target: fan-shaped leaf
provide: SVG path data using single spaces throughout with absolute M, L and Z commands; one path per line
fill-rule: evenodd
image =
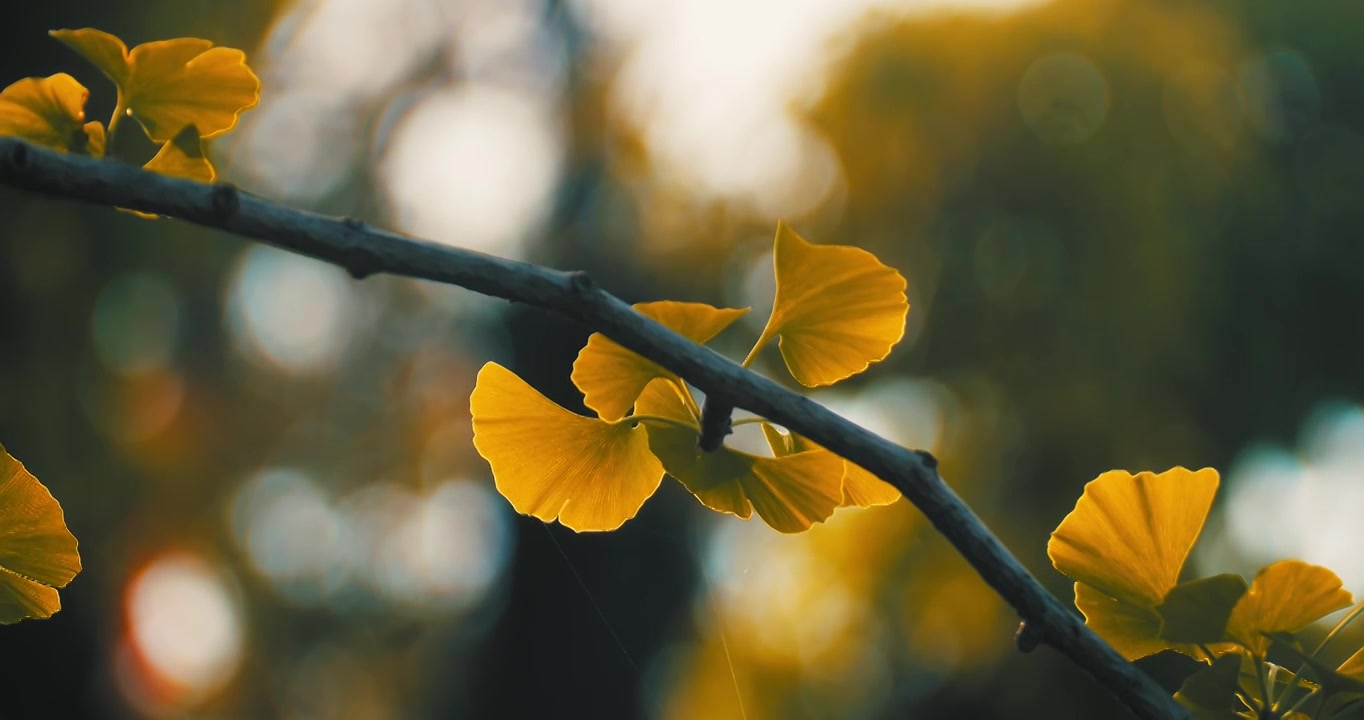
M 1107 595 L 1140 606 L 1155 608 L 1177 582 L 1183 563 L 1202 529 L 1218 485 L 1218 475 L 1212 468 L 1193 472 L 1179 466 L 1159 475 L 1145 471 L 1134 476 L 1124 471 L 1109 471 L 1087 484 L 1073 511 L 1059 524 L 1048 545 L 1048 554 L 1058 571 Z
M 155 142 L 168 143 L 188 125 L 195 125 L 206 139 L 235 128 L 240 113 L 256 105 L 259 99 L 260 81 L 248 66 L 241 50 L 214 46 L 211 41 L 195 38 L 182 38 L 144 43 L 129 51 L 119 38 L 92 28 L 51 31 L 52 36 L 89 60 L 118 86 L 121 102 Z
M 647 359 L 621 346 L 600 333 L 594 333 L 580 352 L 573 366 L 572 381 L 584 395 L 584 404 L 596 412 L 602 419 L 613 422 L 625 416 L 649 382 L 659 377 L 677 379 L 676 375 Z M 697 343 L 705 343 L 746 313 L 748 309 L 721 309 L 702 303 L 659 301 L 633 305 L 635 310 Z
M 626 423 L 613 424 L 571 413 L 546 398 L 506 368 L 490 362 L 480 370 L 470 401 L 476 450 L 490 463 L 498 491 L 520 512 L 548 522 L 556 519 L 576 531 L 613 530 L 635 515 L 660 484 L 664 469 L 650 452 L 645 429 Z
M 83 153 L 98 157 L 103 155 L 105 148 L 105 128 L 98 122 L 85 122 L 84 106 L 88 97 L 88 90 L 72 77 L 62 72 L 46 78 L 27 78 L 13 83 L 0 92 L 0 135 L 15 136 L 33 143 L 62 150 Z
M 812 245 L 783 223 L 778 224 L 774 248 L 776 291 L 772 313 L 758 343 L 780 336 L 779 348 L 794 379 L 809 387 L 827 385 L 864 371 L 871 363 L 884 359 L 902 337 L 909 306 L 905 297 L 906 280 L 895 270 L 881 263 L 873 254 L 854 246 Z
M 1348 606 L 1353 602 L 1350 593 L 1344 590 L 1340 578 L 1329 569 L 1296 560 L 1286 560 L 1266 566 L 1256 575 L 1249 589 L 1236 605 L 1227 624 L 1227 635 L 1259 654 L 1264 654 L 1269 642 L 1263 633 L 1294 632 L 1330 613 Z
M 754 511 L 773 528 L 784 533 L 801 532 L 830 517 L 842 498 L 842 460 L 828 451 L 812 451 L 772 458 L 764 458 L 722 447 L 713 452 L 702 452 L 697 445 L 698 433 L 682 428 L 651 425 L 648 430 L 650 447 L 668 472 L 710 509 L 747 519 Z M 650 382 L 636 404 L 636 413 L 683 419 L 688 413 L 679 385 L 663 379 Z
M 844 459 L 843 496 L 840 506 L 867 507 L 888 505 L 895 502 L 903 497 L 899 490 L 852 462 Z M 807 438 L 793 433 L 783 433 L 775 427 L 767 423 L 762 423 L 763 432 L 775 456 L 779 457 L 791 454 L 813 450 L 828 451 Z
M 11 623 L 28 618 L 45 618 L 60 610 L 61 604 L 57 589 L 66 586 L 81 569 L 76 539 L 67 529 L 62 508 L 45 487 L 17 460 L 0 447 L 0 623 Z

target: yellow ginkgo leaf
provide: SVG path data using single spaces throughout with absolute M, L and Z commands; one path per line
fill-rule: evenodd
M 863 507 L 884 506 L 895 502 L 904 496 L 898 490 L 872 473 L 845 459 L 844 466 L 842 507 Z M 827 450 L 805 437 L 792 433 L 784 434 L 768 423 L 762 423 L 762 429 L 775 456 L 781 456 L 818 449 L 827 452 Z
M 17 460 L 0 447 L 0 623 L 12 623 L 28 618 L 47 618 L 60 609 L 61 605 L 57 589 L 65 586 L 82 570 L 76 540 L 67 528 L 62 509 L 47 489 Z
M 650 380 L 661 377 L 676 379 L 676 375 L 647 359 L 619 345 L 600 333 L 594 333 L 580 352 L 573 366 L 572 381 L 584 395 L 584 404 L 596 412 L 602 419 L 613 422 L 625 416 Z M 748 309 L 721 309 L 703 303 L 660 301 L 635 304 L 634 309 L 694 342 L 705 343 L 746 313 Z
M 846 470 L 844 481 L 844 493 L 842 506 L 865 507 L 882 506 L 894 503 L 903 497 L 901 492 L 872 473 L 850 461 L 845 460 Z
M 1342 580 L 1329 569 L 1296 560 L 1288 560 L 1274 563 L 1262 569 L 1233 609 L 1227 624 L 1227 636 L 1262 655 L 1270 642 L 1262 633 L 1294 632 L 1330 613 L 1348 606 L 1353 602 L 1351 594 L 1342 588 Z
M 1143 472 L 1133 475 L 1123 471 L 1108 471 L 1087 484 L 1075 508 L 1052 533 L 1047 552 L 1057 570 L 1116 599 L 1152 607 L 1159 605 L 1168 591 L 1176 585 L 1185 559 L 1201 531 L 1218 486 L 1218 473 L 1210 468 L 1194 472 L 1179 466 L 1161 474 Z
M 897 271 L 883 264 L 870 252 L 851 246 L 809 244 L 783 222 L 778 224 L 774 248 L 776 288 L 774 307 L 755 349 L 775 337 L 780 337 L 779 348 L 794 379 L 809 387 L 828 385 L 866 370 L 871 363 L 883 360 L 902 337 L 909 306 L 905 295 L 906 281 Z
M 794 454 L 793 443 L 794 433 L 784 433 L 775 426 L 763 421 L 760 426 L 766 440 L 775 457 L 779 457 Z
M 513 373 L 496 363 L 487 363 L 480 371 L 470 400 L 475 448 L 490 464 L 498 491 L 520 512 L 547 522 L 555 520 L 576 531 L 602 531 L 615 529 L 634 516 L 660 484 L 664 469 L 650 451 L 646 430 L 627 422 L 613 424 L 571 413 L 543 396 Z
M 201 137 L 195 126 L 189 124 L 172 140 L 164 144 L 155 156 L 144 165 L 145 169 L 162 174 L 210 183 L 216 178 L 216 171 L 205 154 Z
M 1087 484 L 1075 508 L 1052 533 L 1047 552 L 1057 570 L 1114 602 L 1089 602 L 1085 623 L 1114 645 L 1122 643 L 1126 653 L 1173 646 L 1159 639 L 1160 619 L 1155 610 L 1177 583 L 1184 561 L 1202 529 L 1219 483 L 1216 471 L 1208 468 L 1195 472 L 1179 467 L 1160 474 L 1145 472 L 1133 475 L 1123 471 L 1109 471 Z M 1104 632 L 1120 632 L 1112 639 Z M 1139 640 L 1137 633 L 1151 631 Z M 1082 593 L 1077 589 L 1077 604 Z
M 119 104 L 138 120 L 152 140 L 158 143 L 168 143 L 188 125 L 195 125 L 206 139 L 235 128 L 239 113 L 257 105 L 261 82 L 245 62 L 245 55 L 241 50 L 214 46 L 211 41 L 195 38 L 182 38 L 144 43 L 129 51 L 120 38 L 92 28 L 50 31 L 52 36 L 83 56 L 115 82 L 119 91 Z
M 98 122 L 85 122 L 84 106 L 88 96 L 88 90 L 72 77 L 64 73 L 59 73 L 46 78 L 27 78 L 11 84 L 0 93 L 0 135 L 14 136 L 39 145 L 101 157 L 105 149 L 105 134 L 103 125 Z
M 842 498 L 842 459 L 824 450 L 804 452 L 781 457 L 765 458 L 722 447 L 712 452 L 703 452 L 698 446 L 698 432 L 673 426 L 650 425 L 648 429 L 650 447 L 668 473 L 678 480 L 708 508 L 747 519 L 755 511 L 770 526 L 783 533 L 801 532 L 828 518 L 838 506 Z M 651 382 L 640 396 L 636 406 L 636 414 L 682 419 L 689 413 L 681 393 L 686 391 L 675 383 L 660 378 Z
M 1153 609 L 1109 597 L 1102 592 L 1082 583 L 1075 583 L 1075 604 L 1084 616 L 1088 627 L 1107 642 L 1126 659 L 1134 660 L 1151 655 L 1171 647 L 1171 644 L 1159 638 L 1161 619 Z

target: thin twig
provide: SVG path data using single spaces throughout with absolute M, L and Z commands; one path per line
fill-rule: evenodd
M 1051 645 L 1093 676 L 1141 719 L 1185 718 L 1187 714 L 1161 687 L 1125 660 L 1085 626 L 1069 607 L 1048 592 L 939 476 L 932 456 L 905 449 L 868 431 L 825 408 L 642 316 L 621 300 L 599 288 L 584 273 L 564 272 L 372 229 L 360 221 L 328 217 L 279 205 L 224 184 L 210 185 L 154 174 L 132 166 L 39 148 L 13 138 L 0 138 L 0 184 L 103 206 L 115 206 L 173 217 L 240 235 L 341 266 L 358 278 L 381 272 L 457 285 L 480 293 L 551 310 L 575 320 L 681 376 L 707 394 L 767 418 L 854 462 L 899 489 L 997 592 Z

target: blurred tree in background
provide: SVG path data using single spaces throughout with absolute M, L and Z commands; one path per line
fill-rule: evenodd
M 1147 0 L 1023 2 L 710 2 L 603 0 L 278 0 L 79 3 L 51 0 L 0 27 L 0 78 L 71 72 L 92 88 L 91 117 L 105 117 L 115 102 L 91 68 L 45 34 L 51 28 L 96 26 L 134 42 L 188 35 L 246 49 L 264 84 L 262 103 L 212 149 L 225 179 L 270 198 L 504 256 L 586 271 L 627 301 L 669 298 L 756 307 L 744 332 L 720 337 L 721 350 L 739 354 L 764 321 L 771 291 L 770 228 L 783 216 L 811 240 L 865 246 L 909 278 L 910 328 L 888 361 L 817 399 L 898 443 L 935 452 L 949 481 L 1058 596 L 1071 591 L 1044 556 L 1047 534 L 1101 470 L 1218 466 L 1227 488 L 1198 552 L 1243 571 L 1289 555 L 1332 566 L 1356 594 L 1364 591 L 1357 512 L 1364 506 L 1364 348 L 1355 319 L 1364 311 L 1364 93 L 1364 11 L 1348 4 Z M 907 504 L 841 512 L 800 537 L 706 512 L 671 482 L 620 532 L 583 536 L 511 513 L 472 447 L 467 402 L 477 368 L 497 359 L 567 408 L 582 408 L 567 371 L 588 330 L 459 290 L 380 276 L 357 283 L 337 269 L 202 229 L 0 191 L 0 440 L 60 497 L 86 565 L 54 619 L 0 630 L 7 712 L 16 717 L 812 717 L 1112 716 L 1121 710 L 1079 670 L 1049 651 L 1022 657 L 1012 647 L 1013 614 Z M 1142 665 L 1168 681 L 1177 661 L 1157 656 Z

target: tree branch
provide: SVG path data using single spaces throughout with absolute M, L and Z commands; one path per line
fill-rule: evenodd
M 707 393 L 703 404 L 698 445 L 703 452 L 714 452 L 722 446 L 724 438 L 733 432 L 732 421 L 732 414 L 734 407 L 725 397 Z
M 1017 610 L 1028 632 L 1029 644 L 1039 641 L 1051 645 L 1093 676 L 1139 717 L 1150 720 L 1188 717 L 1181 707 L 1159 686 L 1088 629 L 1067 606 L 1048 593 L 941 478 L 931 455 L 907 450 L 848 421 L 824 407 L 638 314 L 627 303 L 598 288 L 585 273 L 564 272 L 372 229 L 358 220 L 334 218 L 281 206 L 224 184 L 208 185 L 155 174 L 127 164 L 52 151 L 11 138 L 0 138 L 0 184 L 68 199 L 159 214 L 226 231 L 341 266 L 358 278 L 382 272 L 461 286 L 480 293 L 555 311 L 579 322 L 685 378 L 708 395 L 766 417 L 856 463 L 900 490 L 936 527 L 999 595 Z

